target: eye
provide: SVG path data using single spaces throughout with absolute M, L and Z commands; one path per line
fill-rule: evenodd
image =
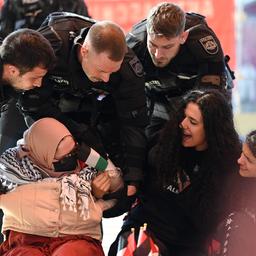
M 153 48 L 156 48 L 156 44 L 155 46 L 152 42 L 149 42 L 149 46 Z
M 163 48 L 167 50 L 173 48 L 173 46 L 167 46 L 163 47 Z
M 190 123 L 193 125 L 197 125 L 198 123 L 196 120 L 189 118 Z

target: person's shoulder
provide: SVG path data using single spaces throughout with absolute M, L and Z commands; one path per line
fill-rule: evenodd
M 130 48 L 136 48 L 137 46 L 146 42 L 146 38 L 147 34 L 146 27 L 147 20 L 145 19 L 141 21 L 133 26 L 131 31 L 127 34 L 126 38 L 127 44 Z
M 140 21 L 134 25 L 133 26 L 131 32 L 133 32 L 135 34 L 139 33 L 144 32 L 146 31 L 146 27 L 147 19 L 144 19 Z
M 223 53 L 221 45 L 219 40 L 213 30 L 208 26 L 203 17 L 199 16 L 199 17 L 193 15 L 193 16 L 189 17 L 189 22 L 187 25 L 186 29 L 189 33 L 186 43 L 185 43 L 189 50 L 196 55 L 197 58 L 212 58 L 219 57 L 223 58 Z
M 140 60 L 139 59 L 133 50 L 129 47 L 128 46 L 128 50 L 123 61 L 120 71 L 122 74 L 122 70 L 123 71 L 127 72 L 129 69 L 130 73 L 130 76 L 143 77 L 144 73 L 144 70 Z

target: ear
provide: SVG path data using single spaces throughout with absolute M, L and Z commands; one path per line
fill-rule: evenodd
M 85 41 L 81 47 L 80 50 L 80 52 L 83 58 L 87 56 L 89 51 L 89 46 L 88 42 Z
M 6 68 L 9 74 L 12 75 L 19 75 L 20 73 L 19 69 L 15 66 L 10 64 L 6 64 Z
M 181 44 L 184 44 L 185 43 L 187 39 L 189 34 L 189 30 L 187 30 L 183 32 L 182 33 L 180 37 L 181 41 Z

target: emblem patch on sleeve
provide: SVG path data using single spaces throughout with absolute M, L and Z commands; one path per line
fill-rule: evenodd
M 218 53 L 218 51 L 219 49 L 217 44 L 214 38 L 212 38 L 214 37 L 210 35 L 205 37 L 204 37 L 199 40 L 199 41 L 203 47 L 205 51 L 209 54 L 214 54 Z
M 133 59 L 130 60 L 129 63 L 131 67 L 134 72 L 138 77 L 142 77 L 144 73 L 142 64 L 140 62 L 137 56 L 134 56 Z

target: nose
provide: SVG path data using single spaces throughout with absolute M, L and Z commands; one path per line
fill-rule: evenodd
M 179 125 L 180 128 L 185 129 L 186 127 L 187 120 L 186 122 L 187 117 L 186 119 L 185 117 Z
M 102 81 L 107 82 L 108 82 L 110 77 L 110 73 L 105 73 L 100 75 L 102 76 L 100 77 Z
M 40 78 L 36 80 L 33 85 L 35 86 L 33 87 L 41 87 L 42 83 L 42 78 Z
M 161 49 L 157 48 L 155 51 L 155 55 L 154 53 L 156 59 L 161 59 L 159 58 L 163 57 L 163 54 Z
M 237 161 L 239 165 L 242 165 L 244 161 L 243 160 L 243 156 L 242 153 L 240 157 Z

